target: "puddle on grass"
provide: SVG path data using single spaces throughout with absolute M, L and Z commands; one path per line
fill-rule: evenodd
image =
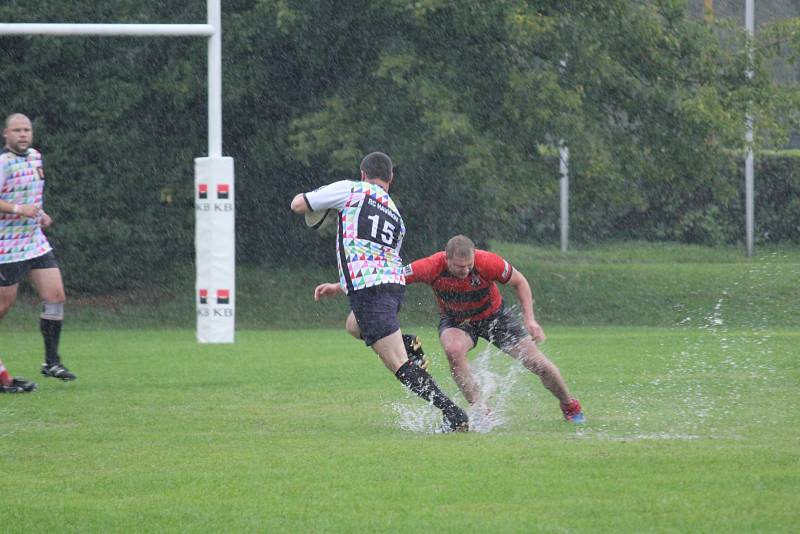
M 770 276 L 771 261 L 768 257 L 752 267 L 744 279 L 732 282 L 718 297 L 712 308 L 691 314 L 675 326 L 672 338 L 659 349 L 641 356 L 659 361 L 660 372 L 632 383 L 629 376 L 620 380 L 616 388 L 609 384 L 605 401 L 614 406 L 614 412 L 592 418 L 592 409 L 587 410 L 588 424 L 573 429 L 576 438 L 621 441 L 646 440 L 690 440 L 714 438 L 740 439 L 742 413 L 747 415 L 747 427 L 779 424 L 780 412 L 773 410 L 763 410 L 754 414 L 749 405 L 756 391 L 768 388 L 778 375 L 771 341 L 770 318 L 757 302 L 748 303 L 746 321 L 739 320 L 735 328 L 729 327 L 727 318 L 735 311 L 741 318 L 742 310 L 732 310 L 732 298 L 744 283 L 751 290 Z M 471 362 L 473 373 L 486 397 L 486 406 L 469 409 L 472 430 L 478 433 L 487 433 L 512 427 L 538 408 L 536 398 L 541 399 L 542 409 L 552 409 L 547 402 L 553 399 L 536 377 L 511 358 L 488 344 Z M 408 399 L 389 404 L 395 425 L 410 432 L 436 433 L 441 431 L 441 413 L 409 393 Z M 432 360 L 432 371 L 447 394 L 463 407 L 466 403 L 453 383 L 444 356 Z M 556 434 L 551 429 L 545 434 Z M 591 407 L 591 398 L 585 403 Z
M 621 388 L 613 395 L 620 404 L 618 415 L 622 421 L 587 428 L 583 435 L 616 440 L 650 439 L 681 440 L 722 437 L 739 440 L 741 414 L 747 413 L 755 390 L 766 390 L 778 374 L 775 367 L 768 314 L 755 302 L 748 302 L 746 323 L 730 329 L 727 318 L 734 311 L 730 296 L 739 290 L 739 284 L 747 284 L 749 289 L 757 288 L 770 274 L 770 257 L 752 267 L 744 280 L 734 281 L 717 299 L 712 309 L 685 318 L 676 325 L 674 348 L 667 346 L 661 355 L 643 354 L 643 358 L 667 358 L 663 371 L 655 378 Z M 763 410 L 748 416 L 746 426 L 777 425 L 781 416 L 776 410 Z
M 509 423 L 509 403 L 514 395 L 515 386 L 527 375 L 538 383 L 538 379 L 510 357 L 491 345 L 487 345 L 470 363 L 473 375 L 484 395 L 484 402 L 480 405 L 470 406 L 467 412 L 470 419 L 470 430 L 479 433 L 488 433 Z M 396 424 L 403 430 L 422 433 L 442 433 L 442 413 L 431 405 L 421 402 L 419 398 L 409 393 L 408 399 L 390 403 L 390 408 L 394 414 Z M 459 405 L 463 407 L 467 404 L 463 397 L 454 385 L 447 364 L 437 364 L 444 357 L 433 360 L 429 371 L 438 378 L 437 382 L 444 392 Z

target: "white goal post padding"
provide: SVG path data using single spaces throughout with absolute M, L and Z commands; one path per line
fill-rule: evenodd
M 234 160 L 229 157 L 195 158 L 195 217 L 197 340 L 202 343 L 234 343 L 235 291 L 235 217 Z

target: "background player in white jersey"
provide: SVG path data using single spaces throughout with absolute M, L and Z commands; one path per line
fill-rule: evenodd
M 387 192 L 394 179 L 391 159 L 385 153 L 373 152 L 364 158 L 360 166 L 360 181 L 341 180 L 311 192 L 295 195 L 290 208 L 298 214 L 332 208 L 337 209 L 339 216 L 337 232 L 337 259 L 341 284 L 322 284 L 315 289 L 315 299 L 346 293 L 352 310 L 347 323 L 356 322 L 360 336 L 378 355 L 385 366 L 409 389 L 442 410 L 444 418 L 444 429 L 448 431 L 464 431 L 468 429 L 468 419 L 464 411 L 452 402 L 441 390 L 430 375 L 414 359 L 409 359 L 400 329 L 398 314 L 404 297 L 405 285 L 400 249 L 405 232 L 403 219 Z
M 42 300 L 42 310 L 40 316 L 40 327 L 45 347 L 45 361 L 40 372 L 45 376 L 66 380 L 73 380 L 77 377 L 62 365 L 58 351 L 62 323 L 65 294 L 61 273 L 57 261 L 50 245 L 42 230 L 53 224 L 50 216 L 43 211 L 44 173 L 41 154 L 30 146 L 33 139 L 33 127 L 28 117 L 21 114 L 12 114 L 6 119 L 4 131 L 5 146 L 0 155 L 0 320 L 6 315 L 16 301 L 19 282 L 28 277 Z

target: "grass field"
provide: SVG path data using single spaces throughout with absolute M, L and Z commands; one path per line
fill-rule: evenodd
M 550 339 L 543 347 L 582 402 L 589 422 L 578 428 L 563 421 L 556 402 L 537 381 L 507 357 L 481 345 L 471 360 L 478 378 L 490 395 L 493 420 L 474 419 L 477 431 L 458 435 L 436 433 L 439 415 L 406 392 L 368 350 L 340 330 L 346 307 L 342 299 L 316 304 L 309 298 L 314 284 L 336 276 L 329 268 L 304 270 L 243 268 L 237 272 L 237 343 L 230 345 L 198 345 L 193 334 L 192 272 L 177 276 L 174 285 L 155 292 L 72 299 L 61 346 L 67 363 L 80 377 L 72 384 L 37 379 L 42 340 L 35 329 L 36 301 L 26 294 L 0 326 L 0 354 L 14 373 L 36 379 L 41 388 L 31 395 L 0 395 L 0 469 L 8 478 L 0 494 L 1 532 L 796 532 L 800 519 L 800 418 L 796 405 L 800 374 L 800 249 L 762 250 L 752 259 L 735 249 L 619 244 L 569 252 L 500 243 L 495 248 L 531 279 L 536 295 L 538 316 Z M 424 339 L 434 377 L 461 404 L 433 329 L 435 313 L 428 288 L 411 287 L 401 321 Z
M 491 249 L 503 255 L 528 278 L 534 290 L 539 315 L 547 325 L 595 325 L 670 326 L 689 319 L 696 323 L 720 303 L 725 307 L 727 323 L 747 326 L 767 320 L 772 327 L 800 328 L 800 247 L 758 248 L 755 258 L 748 258 L 736 247 L 719 248 L 638 242 L 605 244 L 562 253 L 556 248 L 495 242 Z M 344 298 L 315 303 L 311 295 L 316 284 L 337 279 L 332 241 L 319 244 L 331 248 L 331 264 L 326 267 L 271 267 L 241 266 L 237 267 L 236 318 L 239 329 L 294 329 L 314 326 L 340 328 L 347 306 Z M 174 273 L 169 282 L 145 290 L 95 297 L 69 294 L 67 310 L 70 329 L 194 329 L 194 267 L 188 264 L 184 271 Z M 430 289 L 422 284 L 409 286 L 404 304 L 402 325 L 432 325 L 438 320 Z M 39 302 L 25 290 L 13 312 L 2 321 L 3 331 L 35 329 L 37 324 L 29 318 L 38 310 Z
M 66 332 L 64 342 L 81 377 L 74 383 L 41 382 L 36 394 L 0 397 L 0 469 L 10 477 L 0 495 L 4 532 L 321 532 L 429 531 L 434 532 L 795 532 L 800 518 L 800 422 L 796 408 L 800 335 L 797 330 L 729 329 L 712 321 L 702 327 L 551 327 L 546 349 L 584 404 L 589 423 L 578 429 L 561 420 L 557 405 L 540 384 L 506 357 L 484 348 L 474 361 L 484 384 L 493 379 L 498 387 L 491 402 L 503 422 L 485 432 L 454 435 L 434 434 L 435 414 L 405 392 L 369 351 L 335 330 L 240 331 L 236 345 L 196 345 L 192 331 Z M 433 356 L 432 372 L 450 393 L 456 392 L 431 329 L 420 330 Z M 38 353 L 39 338 L 31 332 L 9 336 L 22 353 Z M 15 360 L 17 372 L 37 367 L 37 357 Z

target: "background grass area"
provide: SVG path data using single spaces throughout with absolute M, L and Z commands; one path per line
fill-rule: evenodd
M 696 246 L 636 242 L 603 244 L 562 253 L 556 248 L 494 242 L 492 249 L 505 257 L 529 279 L 534 291 L 538 318 L 543 325 L 632 325 L 665 326 L 703 321 L 719 307 L 725 307 L 728 324 L 748 327 L 768 321 L 771 326 L 800 326 L 800 247 L 759 248 L 755 257 L 749 259 L 737 248 L 709 248 Z M 330 237 L 320 244 L 331 248 L 331 264 L 327 267 L 287 268 L 240 266 L 237 270 L 237 325 L 240 329 L 327 327 L 340 327 L 348 310 L 344 297 L 316 303 L 312 299 L 313 288 L 320 282 L 338 280 Z M 73 295 L 67 306 L 69 328 L 85 329 L 108 328 L 194 328 L 194 272 L 189 264 L 183 272 L 176 272 L 173 284 L 132 293 L 90 297 Z M 421 284 L 408 287 L 402 322 L 409 326 L 428 326 L 437 322 L 437 311 L 429 288 Z M 23 292 L 17 307 L 4 320 L 3 329 L 34 329 L 37 303 L 29 291 Z M 512 304 L 517 299 L 504 290 Z
M 310 293 L 318 282 L 336 279 L 335 267 L 303 269 L 240 268 L 237 273 L 237 342 L 232 345 L 197 345 L 193 330 L 193 271 L 177 272 L 174 286 L 132 294 L 72 299 L 61 345 L 66 364 L 80 375 L 74 384 L 40 380 L 40 390 L 30 395 L 0 395 L 0 470 L 13 474 L 13 483 L 0 493 L 4 532 L 250 531 L 255 532 L 382 532 L 386 531 L 487 532 L 795 531 L 799 520 L 800 417 L 794 407 L 800 378 L 800 249 L 763 249 L 749 260 L 739 250 L 624 243 L 562 253 L 554 249 L 496 243 L 492 248 L 506 257 L 533 282 L 538 316 L 550 338 L 543 350 L 558 364 L 573 392 L 584 404 L 589 423 L 580 429 L 563 422 L 555 400 L 521 367 L 481 345 L 471 360 L 501 425 L 464 435 L 435 434 L 439 415 L 405 392 L 370 351 L 340 331 L 347 308 L 344 298 L 314 304 Z M 14 373 L 35 379 L 43 348 L 36 327 L 36 303 L 28 292 L 0 325 L 1 355 Z M 435 336 L 436 309 L 427 286 L 410 286 L 401 321 L 421 335 L 432 361 L 431 373 L 461 404 Z
M 733 325 L 750 326 L 768 321 L 773 325 L 800 326 L 800 249 L 762 249 L 755 258 L 745 258 L 738 249 L 712 249 L 696 246 L 636 243 L 622 243 L 583 251 L 561 253 L 502 243 L 496 248 L 531 278 L 539 313 L 546 322 L 553 324 L 611 324 L 665 326 L 701 321 L 721 307 L 726 307 L 726 321 Z
M 536 381 L 507 358 L 480 347 L 473 362 L 482 381 L 496 385 L 491 404 L 506 422 L 487 433 L 444 435 L 431 433 L 438 416 L 406 393 L 368 350 L 337 330 L 240 331 L 235 345 L 197 345 L 192 330 L 65 331 L 63 343 L 69 363 L 80 375 L 76 383 L 42 382 L 34 395 L 0 395 L 0 468 L 10 479 L 0 494 L 4 532 L 371 532 L 404 531 L 461 532 L 724 532 L 729 531 L 794 532 L 800 519 L 799 418 L 795 408 L 800 369 L 797 361 L 798 329 L 729 328 L 723 308 L 717 321 L 671 328 L 633 327 L 552 327 L 545 349 L 584 404 L 589 422 L 581 429 L 563 422 L 555 400 Z M 17 348 L 12 371 L 30 375 L 38 368 L 41 341 L 35 332 L 15 331 L 2 336 Z M 432 329 L 420 330 L 432 358 L 431 371 L 449 393 L 456 392 Z

